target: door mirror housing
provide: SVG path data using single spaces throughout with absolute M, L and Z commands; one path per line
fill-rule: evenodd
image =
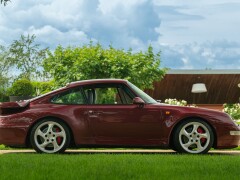
M 136 104 L 142 106 L 146 103 L 139 97 L 135 97 L 133 100 L 133 104 Z

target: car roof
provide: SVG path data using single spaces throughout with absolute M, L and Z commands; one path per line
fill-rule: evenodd
M 92 79 L 90 80 L 85 80 L 72 82 L 67 84 L 66 87 L 74 87 L 80 85 L 94 84 L 97 83 L 126 83 L 127 81 L 128 80 L 120 79 Z
M 77 81 L 69 83 L 65 86 L 55 90 L 42 95 L 36 97 L 31 99 L 30 101 L 34 101 L 42 98 L 46 96 L 60 91 L 63 90 L 73 87 L 75 87 L 81 85 L 86 85 L 98 83 L 125 83 L 129 81 L 122 79 L 90 79 L 92 80 L 87 80 Z

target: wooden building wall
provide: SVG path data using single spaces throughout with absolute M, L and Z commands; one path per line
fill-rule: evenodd
M 239 102 L 240 92 L 240 88 L 237 86 L 240 82 L 240 74 L 166 74 L 163 80 L 159 82 L 154 82 L 154 90 L 146 90 L 146 92 L 154 98 L 163 101 L 168 98 L 173 98 L 186 100 L 190 104 L 215 104 L 234 103 Z M 192 85 L 195 83 L 206 83 L 207 92 L 205 93 L 195 94 L 191 93 Z

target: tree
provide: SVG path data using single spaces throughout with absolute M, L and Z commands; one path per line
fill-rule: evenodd
M 0 45 L 0 102 L 6 100 L 6 93 L 7 87 L 9 83 L 8 71 L 10 67 L 8 59 L 8 52 L 5 47 Z
M 114 78 L 126 79 L 132 82 L 141 88 L 152 88 L 153 82 L 159 80 L 164 76 L 166 69 L 160 69 L 160 53 L 154 55 L 151 45 L 146 52 L 140 52 L 134 53 L 130 50 L 126 52 L 123 50 L 115 49 L 111 46 L 107 49 L 102 48 L 101 44 L 93 45 L 91 42 L 90 45 L 76 48 L 71 47 L 63 48 L 62 46 L 58 46 L 54 52 L 55 53 L 48 52 L 48 57 L 44 61 L 44 69 L 50 73 L 54 78 L 56 83 L 60 86 L 62 86 L 69 82 L 87 79 Z
M 10 66 L 8 59 L 9 52 L 7 51 L 5 47 L 0 45 L 0 76 L 6 75 L 6 73 L 7 73 Z
M 2 5 L 3 3 L 4 5 L 5 7 L 9 1 L 10 3 L 10 0 L 2 0 L 0 1 Z
M 8 82 L 8 72 L 10 67 L 10 63 L 8 58 L 9 52 L 7 51 L 5 47 L 0 45 L 0 88 L 3 89 L 7 86 Z
M 39 76 L 42 70 L 41 68 L 42 64 L 42 60 L 46 57 L 47 48 L 44 49 L 40 49 L 40 45 L 34 42 L 36 37 L 35 35 L 29 35 L 25 36 L 21 35 L 20 39 L 13 42 L 10 47 L 10 54 L 9 59 L 10 61 L 12 66 L 16 66 L 16 68 L 20 71 L 21 75 L 22 78 L 26 78 L 29 79 L 33 77 Z
M 34 91 L 33 96 L 38 96 L 49 92 L 55 89 L 55 83 L 52 79 L 51 81 L 43 81 L 45 82 L 37 81 L 32 81 L 31 84 L 33 85 Z

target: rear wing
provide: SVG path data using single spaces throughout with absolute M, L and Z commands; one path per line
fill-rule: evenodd
M 28 106 L 30 103 L 30 101 L 28 100 L 24 101 L 12 102 L 8 102 L 0 103 L 0 115 L 6 114 L 10 114 L 19 112 L 23 110 L 28 107 Z

